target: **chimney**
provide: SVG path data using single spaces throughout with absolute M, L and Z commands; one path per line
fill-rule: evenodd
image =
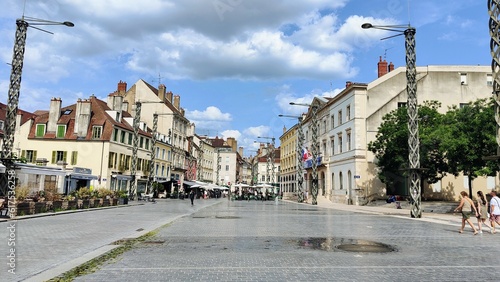
M 47 126 L 47 132 L 55 132 L 57 129 L 57 123 L 60 117 L 61 113 L 61 106 L 62 102 L 60 98 L 52 98 L 50 102 L 49 116 Z
M 180 110 L 180 96 L 178 95 L 174 95 L 173 98 L 174 99 L 173 103 L 174 107 L 178 110 Z
M 158 95 L 159 99 L 163 102 L 165 102 L 166 86 L 164 84 L 160 84 L 158 88 Z
M 394 70 L 394 65 L 391 61 L 388 68 L 389 73 L 390 72 Z
M 239 151 L 240 156 L 243 156 L 243 147 L 239 147 L 238 153 Z
M 346 81 L 346 85 L 345 88 L 347 88 L 352 85 L 352 82 L 350 81 Z
M 166 97 L 167 101 L 171 103 L 172 105 L 172 101 L 173 93 L 170 91 L 166 93 Z
M 385 59 L 382 62 L 382 56 L 380 56 L 380 59 L 378 63 L 378 77 L 380 77 L 386 74 L 387 74 L 388 70 L 388 65 Z
M 74 132 L 77 136 L 77 138 L 83 137 L 84 139 L 86 136 L 88 131 L 88 127 L 90 122 L 91 112 L 91 104 L 90 100 L 84 100 L 78 99 L 76 106 L 75 121 Z
M 283 126 L 283 133 L 286 133 L 287 129 L 286 126 Z
M 118 84 L 117 91 L 122 94 L 124 94 L 126 91 L 127 87 L 127 83 L 120 80 Z

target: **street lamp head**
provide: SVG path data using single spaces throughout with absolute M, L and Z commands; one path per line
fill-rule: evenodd
M 74 23 L 67 21 L 66 21 L 62 23 L 64 25 L 70 27 L 74 27 Z
M 374 26 L 370 23 L 365 23 L 360 26 L 364 29 L 369 29 L 373 27 Z

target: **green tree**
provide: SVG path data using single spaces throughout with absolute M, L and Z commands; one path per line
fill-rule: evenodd
M 449 167 L 449 172 L 456 176 L 460 173 L 468 177 L 469 193 L 472 197 L 472 180 L 479 176 L 494 175 L 498 170 L 498 160 L 493 160 L 487 161 L 483 157 L 495 155 L 498 146 L 496 142 L 496 124 L 494 118 L 494 103 L 493 99 L 488 100 L 484 99 L 479 99 L 472 103 L 461 107 L 454 106 L 450 108 L 436 132 L 442 137 L 441 149 L 446 152 L 446 157 Z
M 379 168 L 378 177 L 387 186 L 388 194 L 393 194 L 397 185 L 403 185 L 406 181 L 409 158 L 408 139 L 408 119 L 407 110 L 404 106 L 385 115 L 376 135 L 376 140 L 368 143 L 368 150 L 374 153 L 377 160 L 377 164 Z M 442 123 L 443 115 L 438 112 L 441 103 L 434 101 L 426 101 L 419 108 L 420 167 L 426 169 L 421 171 L 421 178 L 429 183 L 434 183 L 446 175 L 448 168 L 444 156 L 439 135 L 435 134 L 435 130 L 438 125 Z

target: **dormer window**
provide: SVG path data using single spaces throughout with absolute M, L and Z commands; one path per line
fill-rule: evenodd
M 64 138 L 66 131 L 66 125 L 59 125 L 57 126 L 57 130 L 56 137 L 59 138 Z
M 63 113 L 63 115 L 67 115 L 71 114 L 72 110 L 70 109 L 66 109 Z
M 38 137 L 43 137 L 45 134 L 45 126 L 47 125 L 43 124 L 37 124 L 36 127 L 36 131 L 35 136 Z
M 92 129 L 92 139 L 100 139 L 102 134 L 102 126 L 93 126 Z

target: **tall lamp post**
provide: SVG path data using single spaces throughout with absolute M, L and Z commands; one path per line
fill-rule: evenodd
M 364 23 L 361 27 L 364 29 L 371 29 L 371 28 L 390 31 L 399 33 L 390 37 L 382 38 L 382 40 L 402 35 L 406 36 L 405 37 L 406 65 L 407 93 L 407 103 L 408 125 L 409 134 L 408 138 L 409 154 L 409 192 L 412 201 L 411 214 L 411 218 L 422 218 L 422 213 L 421 208 L 420 161 L 419 149 L 420 145 L 418 131 L 418 121 L 416 67 L 415 37 L 416 29 L 408 25 L 399 25 L 379 26 L 368 23 Z
M 1 158 L 6 167 L 5 177 L 10 179 L 4 179 L 5 183 L 9 183 L 9 185 L 4 185 L 4 183 L 0 183 L 1 188 L 6 196 L 7 194 L 6 188 L 10 191 L 14 191 L 15 185 L 15 181 L 7 181 L 11 179 L 16 180 L 12 154 L 16 124 L 16 120 L 18 108 L 24 57 L 26 43 L 27 31 L 28 27 L 30 27 L 51 34 L 53 33 L 37 27 L 35 26 L 50 25 L 64 25 L 68 27 L 74 27 L 73 23 L 68 21 L 62 22 L 57 22 L 28 17 L 23 15 L 21 19 L 17 19 L 16 22 L 17 27 L 16 30 L 11 67 L 11 72 L 6 113 L 4 135 Z
M 152 130 L 153 132 L 151 148 L 151 155 L 149 169 L 149 173 L 147 189 L 152 186 L 155 176 L 155 165 L 156 149 L 155 147 L 157 140 L 158 115 L 176 115 L 173 113 L 154 113 L 153 116 L 153 126 Z
M 256 137 L 258 138 L 265 139 L 269 139 L 272 141 L 271 146 L 271 150 L 270 155 L 268 151 L 268 166 L 270 163 L 271 171 L 270 177 L 271 176 L 270 182 L 271 180 L 271 184 L 274 188 L 275 178 L 275 138 L 273 137 Z
M 500 9 L 500 0 L 488 0 L 488 10 L 490 18 L 489 21 L 489 31 L 491 39 L 490 41 L 490 45 L 492 60 L 491 66 L 492 70 L 493 78 L 493 93 L 495 97 L 495 110 L 496 132 L 496 140 L 498 145 L 497 150 L 497 155 L 500 159 L 500 68 Z
M 318 184 L 317 163 L 319 154 L 318 135 L 318 123 L 317 119 L 318 105 L 316 104 L 312 104 L 298 103 L 290 102 L 290 105 L 306 106 L 310 107 L 311 111 L 311 122 L 312 140 L 311 144 L 312 164 L 311 166 L 312 170 L 312 184 L 311 188 L 312 200 L 311 205 L 317 205 L 318 188 Z
M 300 203 L 304 201 L 303 192 L 303 160 L 302 151 L 304 139 L 304 136 L 302 127 L 301 122 L 302 124 L 302 116 L 300 116 L 284 115 L 280 114 L 279 117 L 283 117 L 296 118 L 298 119 L 297 127 L 298 125 L 297 132 L 297 157 L 296 176 L 297 184 L 298 202 Z
M 147 103 L 164 103 L 161 101 L 135 101 L 135 113 L 133 121 L 133 126 L 134 134 L 132 152 L 131 176 L 130 189 L 130 193 L 132 193 L 134 200 L 137 200 L 138 196 L 136 185 L 136 179 L 137 159 L 137 155 L 139 139 L 139 127 L 141 114 L 142 104 Z

